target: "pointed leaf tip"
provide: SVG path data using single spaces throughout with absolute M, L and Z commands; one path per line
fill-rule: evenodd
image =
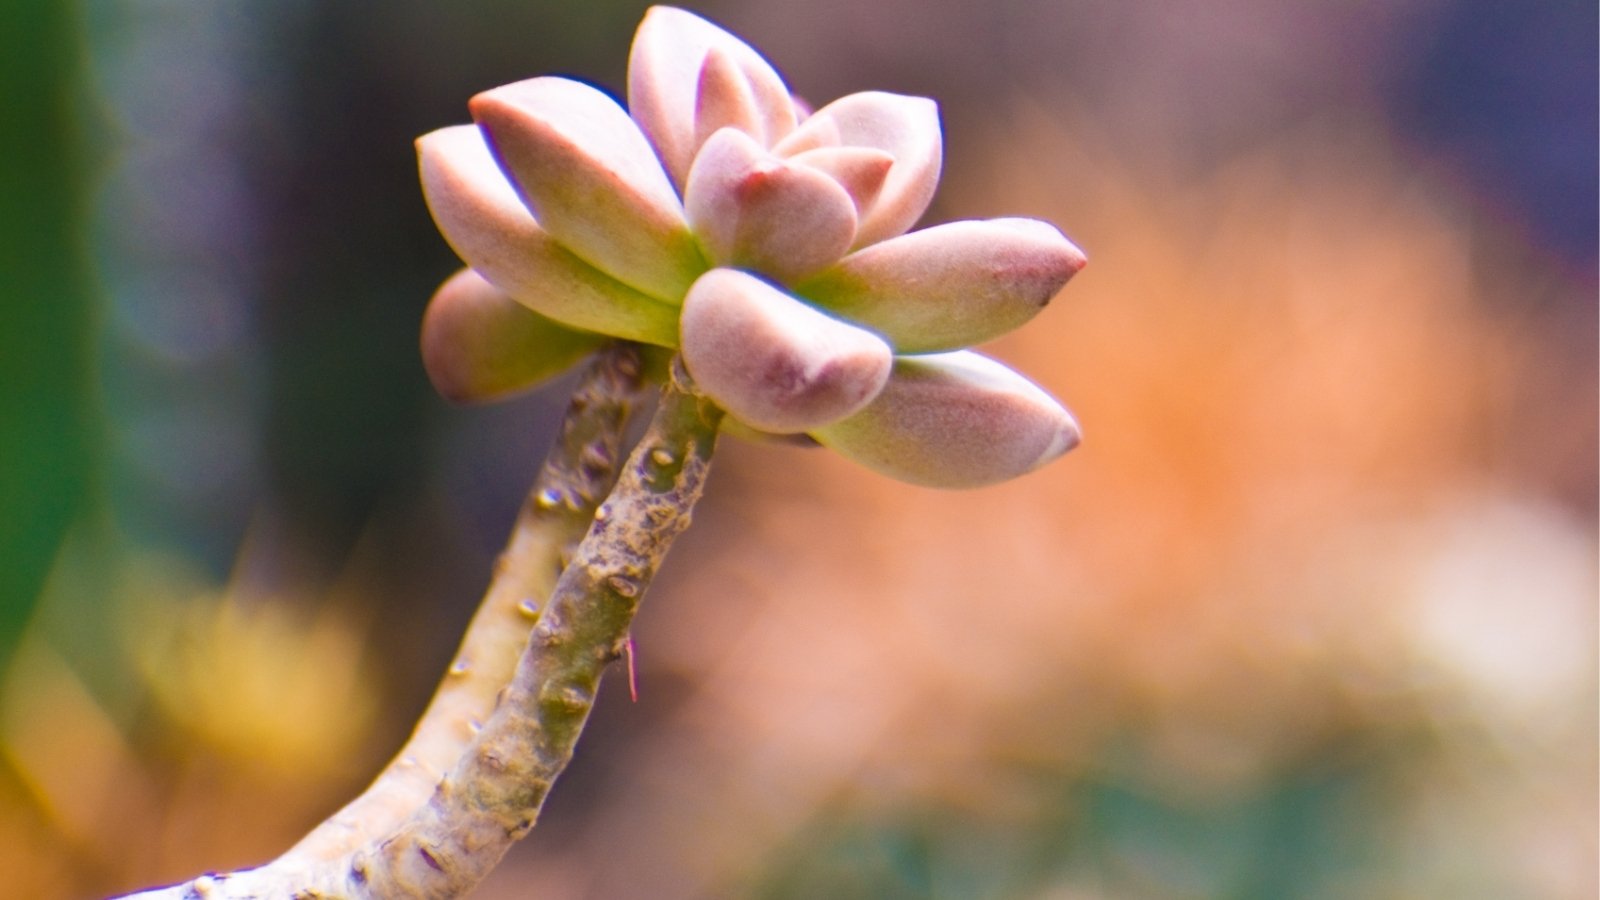
M 886 336 L 899 353 L 926 353 L 957 349 L 981 343 L 1016 328 L 1036 315 L 1085 263 L 1083 253 L 1050 224 L 1032 219 L 1011 218 L 947 223 L 898 236 L 856 251 L 829 269 L 796 286 L 797 291 L 831 311 Z
M 891 378 L 877 398 L 856 414 L 811 432 L 821 443 L 878 472 L 914 484 L 942 488 L 971 488 L 1005 481 L 1031 471 L 1069 451 L 1081 441 L 1081 431 L 1070 413 L 1040 388 L 1003 365 L 972 352 L 897 358 Z
M 902 233 L 911 228 L 927 208 L 935 192 L 942 164 L 942 135 L 937 104 L 932 99 L 871 91 L 844 96 L 816 111 L 803 124 L 773 148 L 779 156 L 790 156 L 814 149 L 833 146 L 874 148 L 890 155 L 895 161 L 872 205 L 862 215 L 853 247 L 863 247 Z
M 694 144 L 699 149 L 717 131 L 725 127 L 735 128 L 765 147 L 764 125 L 749 83 L 729 53 L 713 45 L 707 52 L 699 74 L 694 113 Z
M 866 213 L 876 201 L 894 164 L 893 155 L 875 148 L 857 147 L 821 147 L 795 154 L 788 159 L 791 163 L 807 166 L 829 175 L 851 196 L 859 216 Z
M 711 118 L 697 125 L 700 92 L 708 55 L 714 49 L 732 64 L 753 102 L 759 129 L 750 124 L 750 134 L 765 148 L 794 130 L 796 119 L 794 104 L 780 75 L 759 53 L 737 37 L 697 15 L 671 6 L 651 6 L 636 32 L 629 58 L 628 101 L 632 115 L 658 152 L 675 185 L 683 187 L 698 148 L 717 128 L 738 123 Z M 717 78 L 733 74 L 724 70 Z

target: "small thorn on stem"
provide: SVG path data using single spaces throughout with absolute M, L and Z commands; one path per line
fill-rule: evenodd
M 628 675 L 628 682 L 631 701 L 637 704 L 638 698 L 635 643 L 631 633 L 625 640 L 624 646 Z

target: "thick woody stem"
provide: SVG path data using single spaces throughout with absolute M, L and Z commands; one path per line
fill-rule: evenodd
M 259 869 L 201 877 L 190 882 L 132 896 L 149 900 L 204 900 L 452 898 L 471 890 L 494 866 L 514 842 L 531 830 L 550 787 L 569 761 L 606 667 L 622 655 L 637 606 L 672 542 L 687 526 L 703 488 L 723 412 L 695 391 L 677 363 L 649 429 L 631 455 L 616 487 L 595 513 L 589 531 L 562 572 L 509 681 L 486 721 L 427 799 L 402 820 L 376 833 L 363 823 L 355 827 L 369 838 L 351 853 L 317 859 L 297 852 Z
M 651 425 L 633 452 L 615 490 L 597 511 L 592 528 L 563 574 L 498 709 L 429 801 L 393 837 L 355 856 L 350 879 L 377 897 L 455 898 L 479 882 L 515 841 L 532 829 L 550 786 L 566 765 L 592 706 L 603 670 L 621 656 L 639 602 L 671 544 L 687 526 L 702 491 L 722 413 L 714 404 L 693 392 L 677 364 Z
M 496 562 L 493 580 L 470 623 L 452 663 L 408 741 L 366 791 L 309 833 L 281 859 L 288 866 L 343 857 L 376 836 L 388 834 L 426 799 L 493 711 L 497 695 L 511 679 L 530 632 L 574 548 L 588 530 L 598 504 L 616 481 L 623 432 L 632 407 L 642 388 L 641 363 L 636 345 L 616 343 L 598 353 L 572 396 L 558 436 L 520 512 L 508 544 Z

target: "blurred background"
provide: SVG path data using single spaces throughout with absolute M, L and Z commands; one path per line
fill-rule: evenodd
M 946 129 L 945 182 L 927 221 L 1014 214 L 1051 219 L 1087 250 L 1092 263 L 1033 324 L 988 348 L 1066 401 L 1086 426 L 1085 446 L 1037 474 L 984 491 L 945 494 L 888 482 L 827 453 L 724 442 L 708 496 L 638 620 L 640 701 L 614 677 L 542 822 L 476 896 L 593 900 L 604 898 L 1592 898 L 1596 895 L 1596 6 L 1586 0 L 1343 0 L 1111 3 L 1088 0 L 725 0 L 692 7 L 749 39 L 814 103 L 866 88 L 937 97 Z M 563 383 L 496 408 L 452 409 L 430 392 L 415 352 L 419 316 L 435 284 L 457 266 L 421 203 L 410 140 L 465 117 L 469 95 L 531 74 L 568 73 L 619 90 L 641 3 L 538 0 L 7 0 L 0 23 L 0 812 L 0 893 L 25 898 L 89 897 L 266 861 L 359 789 L 402 740 L 449 658 L 564 404 Z

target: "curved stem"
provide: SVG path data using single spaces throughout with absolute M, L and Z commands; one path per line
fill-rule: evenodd
M 281 858 L 289 866 L 342 857 L 374 837 L 389 833 L 424 801 L 494 710 L 497 695 L 511 679 L 530 632 L 574 548 L 587 531 L 602 497 L 611 489 L 617 475 L 622 436 L 630 411 L 642 388 L 641 362 L 636 344 L 613 343 L 596 355 L 573 395 L 557 437 L 520 512 L 507 545 L 496 562 L 492 582 L 471 621 L 450 666 L 409 739 L 367 790 L 309 833 Z
M 554 780 L 564 770 L 592 706 L 604 669 L 622 654 L 637 606 L 674 539 L 687 527 L 703 488 L 723 412 L 694 390 L 677 363 L 649 429 L 633 451 L 617 485 L 595 513 L 589 530 L 560 576 L 509 681 L 487 719 L 428 798 L 400 821 L 378 831 L 363 822 L 354 827 L 368 839 L 350 853 L 320 858 L 297 852 L 259 869 L 198 878 L 188 883 L 135 895 L 146 900 L 222 900 L 273 897 L 319 900 L 338 898 L 455 898 L 479 883 L 515 841 L 530 832 Z
M 351 881 L 378 897 L 456 897 L 478 883 L 516 840 L 531 830 L 553 781 L 565 767 L 591 709 L 603 670 L 621 656 L 638 604 L 673 541 L 686 528 L 703 489 L 722 411 L 690 389 L 680 366 L 676 366 L 649 430 L 634 450 L 616 488 L 598 510 L 589 532 L 564 572 L 498 709 L 428 802 L 393 837 L 357 854 L 350 868 Z

